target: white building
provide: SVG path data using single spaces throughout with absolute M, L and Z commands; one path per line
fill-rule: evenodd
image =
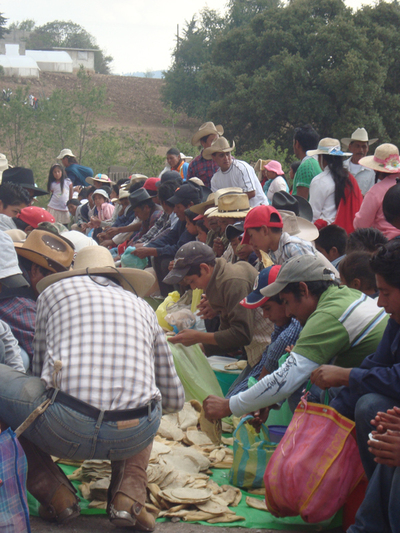
M 82 65 L 86 70 L 94 71 L 94 61 L 95 53 L 98 50 L 92 49 L 64 48 L 56 48 L 53 50 L 61 50 L 67 52 L 70 56 L 73 62 L 73 68 L 74 72 L 79 70 Z
M 35 60 L 31 57 L 23 55 L 19 55 L 19 44 L 5 44 L 5 55 L 0 55 L 0 65 L 3 67 L 5 76 L 30 77 L 39 78 L 39 68 Z
M 30 50 L 26 50 L 25 55 L 35 60 L 40 70 L 46 72 L 50 72 L 73 73 L 73 61 L 68 53 L 64 51 L 48 51 Z

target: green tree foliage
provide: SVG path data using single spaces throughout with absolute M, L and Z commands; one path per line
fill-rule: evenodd
M 10 24 L 9 27 L 10 30 L 15 30 L 30 31 L 28 32 L 33 31 L 36 25 L 36 22 L 32 19 L 26 19 L 22 21 L 21 22 L 17 21 Z
M 6 37 L 4 36 L 8 33 L 8 29 L 4 26 L 6 26 L 7 20 L 3 15 L 4 14 L 0 13 L 0 39 Z
M 380 2 L 373 6 L 366 6 L 354 13 L 340 0 L 293 0 L 287 4 L 273 0 L 230 0 L 226 16 L 222 19 L 215 15 L 218 20 L 218 31 L 210 32 L 207 42 L 204 37 L 205 29 L 202 17 L 193 27 L 193 21 L 188 23 L 183 39 L 175 49 L 172 69 L 165 75 L 166 83 L 163 98 L 171 102 L 174 109 L 182 109 L 190 115 L 222 123 L 227 137 L 236 141 L 239 153 L 257 148 L 265 140 L 290 149 L 294 126 L 308 122 L 313 124 L 322 136 L 344 137 L 360 125 L 366 127 L 370 135 L 399 144 L 400 97 L 398 89 L 400 80 L 400 36 L 397 30 L 400 22 L 400 7 L 397 2 Z M 191 68 L 182 69 L 181 65 L 185 63 L 183 52 L 190 49 Z M 195 101 L 197 93 L 201 95 L 201 106 Z
M 110 64 L 113 59 L 111 56 L 106 56 L 97 44 L 95 38 L 82 27 L 71 21 L 57 21 L 50 22 L 38 27 L 34 26 L 32 32 L 27 40 L 26 45 L 27 48 L 37 50 L 50 50 L 57 47 L 66 48 L 74 48 L 93 49 L 97 50 L 95 54 L 95 72 L 103 74 L 110 74 Z M 20 25 L 20 30 L 25 23 L 33 21 L 23 21 Z

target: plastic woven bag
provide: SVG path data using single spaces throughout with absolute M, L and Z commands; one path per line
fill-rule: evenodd
M 169 344 L 174 360 L 175 367 L 179 378 L 184 388 L 186 401 L 195 399 L 202 403 L 207 396 L 212 395 L 223 397 L 222 391 L 214 372 L 201 349 L 199 345 L 194 345 L 190 347 L 186 347 L 181 344 Z
M 307 402 L 305 394 L 296 409 L 292 420 L 265 472 L 264 479 L 266 490 L 266 503 L 269 511 L 274 515 L 279 517 L 300 515 L 303 520 L 310 523 L 320 522 L 333 516 L 343 505 L 352 491 L 362 479 L 364 473 L 356 441 L 352 434 L 355 424 L 328 405 L 327 396 L 324 404 Z
M 260 488 L 264 486 L 263 477 L 265 470 L 267 464 L 278 445 L 271 443 L 267 426 L 262 425 L 259 435 L 251 425 L 246 423 L 252 416 L 250 415 L 242 418 L 233 434 L 233 465 L 230 471 L 229 478 L 229 482 L 233 485 L 240 488 L 249 489 Z
M 27 503 L 26 487 L 27 465 L 25 454 L 14 433 L 10 428 L 0 434 L 0 529 L 1 533 L 30 533 L 29 513 Z

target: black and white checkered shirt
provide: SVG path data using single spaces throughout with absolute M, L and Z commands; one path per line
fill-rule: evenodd
M 145 406 L 153 399 L 162 399 L 163 410 L 171 412 L 182 409 L 184 402 L 184 391 L 176 372 L 171 351 L 153 310 L 146 302 L 104 277 L 77 276 L 65 279 L 49 286 L 38 298 L 33 365 L 33 375 L 42 377 L 49 389 L 53 387 L 54 362 L 59 359 L 63 366 L 57 377 L 57 386 L 63 391 L 100 409 L 109 410 L 122 410 Z

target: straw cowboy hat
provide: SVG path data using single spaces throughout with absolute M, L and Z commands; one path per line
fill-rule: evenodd
M 193 136 L 191 140 L 191 145 L 195 146 L 200 144 L 200 139 L 206 136 L 210 135 L 215 134 L 219 136 L 222 136 L 224 132 L 222 125 L 215 126 L 213 122 L 206 122 L 201 125 L 198 130 Z
M 97 174 L 96 176 L 92 177 L 87 177 L 86 180 L 90 185 L 94 185 L 94 182 L 98 183 L 102 183 L 110 185 L 112 183 L 108 176 L 105 174 Z
M 129 198 L 130 194 L 128 190 L 125 190 L 121 188 L 119 192 L 119 196 L 116 198 L 111 199 L 111 202 L 114 203 L 115 203 L 124 198 Z
M 223 195 L 219 197 L 218 202 L 218 206 L 211 211 L 208 216 L 224 217 L 235 218 L 244 218 L 250 210 L 249 200 L 247 194 L 242 192 L 240 193 L 228 193 Z
M 207 160 L 211 160 L 214 153 L 225 152 L 225 153 L 233 151 L 235 147 L 235 144 L 233 140 L 232 147 L 229 146 L 229 143 L 225 137 L 219 137 L 212 143 L 210 147 L 204 149 L 202 157 Z
M 320 155 L 330 155 L 335 156 L 346 157 L 354 154 L 347 152 L 343 152 L 341 149 L 340 143 L 338 139 L 329 138 L 321 139 L 316 150 L 309 150 L 306 152 L 307 156 Z
M 349 145 L 353 142 L 357 141 L 362 142 L 366 142 L 370 146 L 379 140 L 377 139 L 379 138 L 370 139 L 369 141 L 368 134 L 365 128 L 358 128 L 352 133 L 350 138 L 342 138 L 341 141 L 342 145 L 344 149 L 348 149 Z
M 63 158 L 67 156 L 72 157 L 76 157 L 70 149 L 62 149 L 56 159 L 58 160 L 62 160 Z
M 313 241 L 318 238 L 319 232 L 316 226 L 311 222 L 301 217 L 296 216 L 294 212 L 290 211 L 279 210 L 283 222 L 283 226 L 282 231 L 287 233 L 292 236 L 295 236 L 307 241 Z
M 398 148 L 392 144 L 386 143 L 377 147 L 373 156 L 367 156 L 360 159 L 359 164 L 376 171 L 386 173 L 400 173 L 400 161 Z
M 230 193 L 243 193 L 243 190 L 239 187 L 229 187 L 225 188 L 222 188 L 213 193 L 213 203 L 209 203 L 209 206 L 203 211 L 199 214 L 203 214 L 207 217 L 211 211 L 212 212 L 218 205 L 218 200 L 222 195 Z M 203 204 L 199 204 L 197 205 L 201 205 Z M 192 210 L 192 206 L 190 209 Z
M 27 237 L 24 242 L 14 242 L 15 249 L 18 255 L 26 258 L 34 263 L 39 265 L 53 272 L 60 272 L 67 271 L 70 267 L 74 257 L 74 248 L 71 242 L 64 238 L 49 231 L 34 229 Z
M 262 176 L 262 173 L 265 167 L 271 160 L 271 159 L 264 160 L 260 159 L 255 163 L 254 170 L 258 177 L 261 182 L 263 178 Z
M 66 272 L 62 272 L 48 276 L 39 281 L 37 285 L 37 290 L 41 293 L 50 285 L 66 278 L 77 276 L 90 275 L 107 275 L 119 281 L 124 289 L 135 293 L 139 296 L 144 296 L 154 283 L 155 279 L 153 275 L 142 270 L 131 268 L 116 268 L 113 258 L 109 250 L 100 246 L 88 247 L 84 248 L 77 253 L 74 264 L 74 268 Z
M 199 215 L 203 215 L 207 209 L 211 207 L 215 208 L 215 202 L 214 197 L 215 199 L 215 193 L 210 193 L 206 201 L 199 204 L 194 205 L 189 207 L 190 211 L 191 211 Z

